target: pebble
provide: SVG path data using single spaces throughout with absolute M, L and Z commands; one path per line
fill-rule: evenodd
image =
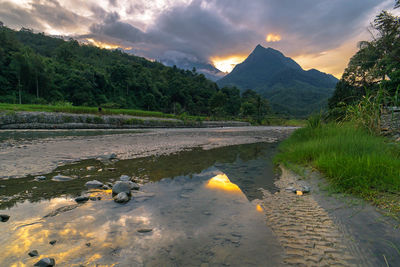
M 150 228 L 144 228 L 142 229 L 138 229 L 137 232 L 142 233 L 146 233 L 151 232 L 154 230 Z
M 128 197 L 127 193 L 123 192 L 118 193 L 114 198 L 114 201 L 118 203 L 125 203 L 129 201 L 129 195 Z
M 56 244 L 57 240 L 51 240 L 49 243 L 49 244 L 54 245 Z
M 35 264 L 34 266 L 43 267 L 51 267 L 55 265 L 55 260 L 52 258 L 44 258 L 42 259 Z
M 117 159 L 117 155 L 114 153 L 111 154 L 107 157 L 111 160 L 112 159 Z
M 80 196 L 76 198 L 75 197 L 75 201 L 78 203 L 80 203 L 88 201 L 90 199 L 86 196 Z
M 46 180 L 46 177 L 44 176 L 38 176 L 34 178 L 36 179 L 34 180 L 39 181 Z
M 95 169 L 95 167 L 93 166 L 87 166 L 86 169 L 87 171 L 91 171 Z
M 5 214 L 0 214 L 1 223 L 2 222 L 7 222 L 9 220 L 10 216 Z
M 38 251 L 37 250 L 33 250 L 27 254 L 31 257 L 35 257 L 39 255 Z
M 102 182 L 95 180 L 91 180 L 93 181 L 89 181 L 85 183 L 85 186 L 90 189 L 97 188 L 101 188 L 103 187 L 103 183 L 100 183 Z
M 120 177 L 120 181 L 130 181 L 131 177 L 127 175 L 121 175 Z
M 85 244 L 88 248 L 89 247 L 91 246 L 91 243 L 89 242 Z
M 55 181 L 60 182 L 73 180 L 73 178 L 68 176 L 61 175 L 57 175 L 53 177 L 52 180 Z
M 122 192 L 130 196 L 131 194 L 132 185 L 131 184 L 132 182 L 119 181 L 114 184 L 112 188 L 112 193 L 113 195 L 117 195 Z

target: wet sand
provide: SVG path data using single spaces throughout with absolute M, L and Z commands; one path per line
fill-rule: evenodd
M 179 129 L 151 129 L 133 133 L 92 136 L 81 136 L 59 137 L 29 141 L 15 141 L 9 140 L 0 147 L 0 178 L 12 178 L 47 173 L 62 165 L 73 162 L 88 159 L 94 159 L 100 156 L 106 156 L 114 153 L 120 159 L 128 159 L 158 155 L 163 155 L 197 147 L 208 149 L 226 146 L 259 142 L 272 142 L 285 139 L 296 127 L 236 127 L 235 128 Z
M 400 266 L 400 231 L 396 222 L 378 212 L 376 208 L 365 202 L 354 197 L 337 194 L 329 194 L 324 189 L 327 184 L 326 180 L 318 173 L 307 171 L 305 178 L 282 167 L 282 176 L 274 183 L 281 191 L 273 193 L 263 189 L 264 195 L 261 205 L 265 208 L 267 225 L 273 230 L 286 253 L 284 262 L 291 266 Z M 311 187 L 311 193 L 299 196 L 285 189 L 290 187 L 299 188 L 305 185 Z

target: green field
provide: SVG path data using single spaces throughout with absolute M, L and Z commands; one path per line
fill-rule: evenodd
M 316 169 L 325 175 L 334 191 L 352 194 L 373 202 L 379 206 L 387 209 L 392 215 L 400 213 L 400 146 L 383 137 L 373 135 L 362 129 L 358 128 L 351 124 L 338 124 L 332 123 L 313 127 L 309 126 L 295 131 L 292 136 L 281 144 L 281 150 L 276 158 L 276 162 L 289 166 L 293 165 L 308 166 Z
M 0 103 L 0 111 L 25 111 L 48 112 L 59 112 L 79 114 L 86 114 L 109 115 L 117 115 L 124 114 L 122 115 L 140 116 L 147 117 L 170 118 L 175 118 L 179 119 L 179 116 L 174 115 L 155 111 L 149 111 L 130 109 L 108 109 L 102 108 L 102 111 L 100 113 L 97 107 L 76 106 L 68 105 L 59 106 L 55 105 L 47 105 L 25 104 L 14 104 Z

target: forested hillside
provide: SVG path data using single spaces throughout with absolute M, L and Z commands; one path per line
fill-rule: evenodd
M 273 110 L 278 113 L 299 116 L 306 116 L 314 112 L 317 112 L 326 107 L 328 98 L 332 95 L 336 84 L 338 80 L 331 75 L 312 69 L 307 71 L 303 70 L 301 66 L 292 59 L 283 55 L 280 51 L 270 48 L 264 48 L 259 44 L 243 63 L 237 65 L 233 71 L 218 81 L 218 85 L 223 86 L 236 86 L 244 90 L 250 88 L 269 100 Z
M 260 99 L 257 94 L 249 94 L 245 97 L 241 96 L 238 88 L 224 88 L 220 90 L 216 84 L 195 71 L 182 70 L 175 67 L 167 67 L 158 62 L 152 62 L 146 59 L 127 54 L 119 50 L 108 50 L 88 45 L 83 45 L 74 40 L 65 41 L 61 39 L 33 33 L 30 29 L 23 29 L 15 31 L 5 27 L 0 27 L 0 102 L 13 103 L 38 103 L 42 104 L 62 102 L 69 102 L 75 105 L 113 107 L 163 111 L 169 113 L 179 113 L 186 112 L 193 115 L 244 116 L 259 116 L 267 110 L 266 101 Z

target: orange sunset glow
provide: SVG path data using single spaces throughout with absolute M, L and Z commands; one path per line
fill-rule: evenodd
M 266 41 L 269 42 L 278 42 L 282 40 L 280 39 L 282 39 L 280 35 L 271 33 L 266 36 Z
M 223 72 L 231 72 L 236 65 L 242 62 L 246 59 L 247 55 L 230 55 L 232 56 L 224 57 L 212 57 L 211 60 L 212 64 L 218 69 Z
M 98 47 L 106 49 L 116 49 L 120 48 L 128 50 L 133 48 L 131 47 L 123 47 L 119 45 L 115 44 L 108 43 L 95 40 L 91 38 L 87 38 L 86 41 L 87 41 L 91 44 Z

